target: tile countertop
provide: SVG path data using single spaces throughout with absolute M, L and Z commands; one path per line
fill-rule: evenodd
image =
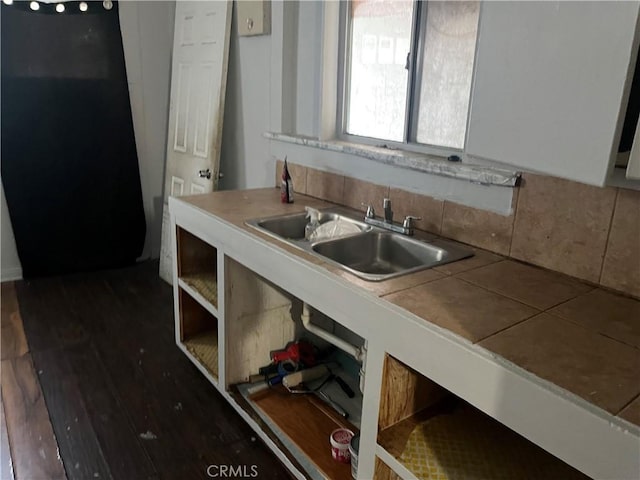
M 475 257 L 381 282 L 366 282 L 316 257 L 263 234 L 245 225 L 245 220 L 301 211 L 306 206 L 323 209 L 334 205 L 311 197 L 296 195 L 296 204 L 280 204 L 278 189 L 267 188 L 254 190 L 224 191 L 180 199 L 315 264 L 323 267 L 369 292 L 405 309 L 421 318 L 447 329 L 469 341 L 505 358 L 520 367 L 571 392 L 599 407 L 636 425 L 640 422 L 640 301 L 597 288 L 571 277 L 518 262 L 475 248 Z

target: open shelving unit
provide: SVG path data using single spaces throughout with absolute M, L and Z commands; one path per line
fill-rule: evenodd
M 462 340 L 384 298 L 376 296 L 332 271 L 327 265 L 318 265 L 239 225 L 241 218 L 278 213 L 279 204 L 260 206 L 268 191 L 239 196 L 222 194 L 204 198 L 170 199 L 173 248 L 175 332 L 176 344 L 298 480 L 351 479 L 350 465 L 333 465 L 328 434 L 339 425 L 362 431 L 358 465 L 360 479 L 392 480 L 457 478 L 466 480 L 512 478 L 586 478 L 563 461 L 596 478 L 638 478 L 637 453 L 638 429 L 622 418 L 618 418 L 491 353 Z M 270 352 L 301 338 L 323 341 L 306 330 L 309 308 L 313 313 L 311 324 L 356 346 L 366 346 L 354 355 L 365 358 L 363 382 L 359 382 L 357 369 L 338 358 L 344 373 L 335 370 L 357 394 L 362 384 L 366 403 L 361 396 L 351 406 L 337 383 L 321 387 L 332 400 L 349 411 L 349 423 L 312 394 L 293 395 L 272 387 L 260 392 L 247 389 L 260 367 L 270 364 Z M 414 457 L 430 460 L 427 466 L 415 461 Z M 281 211 L 288 214 L 292 207 L 287 205 Z M 321 338 L 329 337 L 312 328 Z M 511 465 L 515 457 L 520 465 Z
M 193 363 L 216 384 L 219 376 L 218 307 L 217 249 L 182 228 L 177 227 L 176 233 L 177 247 L 177 269 L 178 275 L 177 282 L 180 330 L 179 335 L 179 346 Z
M 567 480 L 583 480 L 588 478 L 557 458 L 391 356 L 386 355 L 382 387 L 378 437 L 378 452 L 395 477 L 388 473 L 380 478 L 416 478 L 426 480 L 439 479 L 494 480 L 556 478 Z

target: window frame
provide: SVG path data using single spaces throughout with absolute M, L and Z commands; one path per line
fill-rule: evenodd
M 351 0 L 340 1 L 339 18 L 339 31 L 337 81 L 336 139 L 351 143 L 356 143 L 395 150 L 406 151 L 442 157 L 465 154 L 466 149 L 475 78 L 477 52 L 482 11 L 482 2 L 480 0 L 478 22 L 472 69 L 472 75 L 467 109 L 466 124 L 463 146 L 458 148 L 421 143 L 417 142 L 417 133 L 420 93 L 420 81 L 423 70 L 423 62 L 418 60 L 424 58 L 425 39 L 429 0 L 413 0 L 413 19 L 412 23 L 410 61 L 407 85 L 403 142 L 351 134 L 346 131 L 347 119 L 347 106 L 349 74 L 348 60 L 351 54 L 351 48 L 350 43 L 352 23 L 349 13 L 351 5 Z

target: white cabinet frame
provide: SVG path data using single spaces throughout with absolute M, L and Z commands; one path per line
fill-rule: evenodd
M 218 270 L 219 302 L 224 301 L 224 269 L 220 263 L 227 256 L 291 294 L 310 304 L 368 341 L 368 350 L 362 419 L 358 477 L 362 479 L 373 478 L 375 454 L 381 449 L 376 444 L 377 427 L 383 360 L 386 352 L 579 470 L 595 478 L 640 478 L 638 455 L 640 444 L 640 428 L 607 413 L 573 394 L 529 373 L 496 355 L 373 295 L 319 266 L 302 259 L 247 231 L 176 198 L 169 198 L 174 255 L 176 259 L 175 230 L 178 225 L 214 246 L 218 252 Z M 260 428 L 226 391 L 224 348 L 220 348 L 219 381 L 214 384 L 219 391 L 294 474 L 298 478 L 305 478 Z M 224 345 L 224 305 L 219 303 L 219 344 Z M 177 301 L 174 312 L 179 316 Z M 178 268 L 174 260 L 174 276 Z

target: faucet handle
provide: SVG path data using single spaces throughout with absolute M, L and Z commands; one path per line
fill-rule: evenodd
M 375 216 L 375 211 L 372 205 L 362 202 L 361 205 L 365 207 L 367 207 L 365 217 L 368 218 L 374 218 Z
M 413 227 L 413 220 L 420 220 L 423 218 L 417 216 L 407 215 L 404 220 L 403 223 L 403 227 L 408 229 L 412 229 Z

